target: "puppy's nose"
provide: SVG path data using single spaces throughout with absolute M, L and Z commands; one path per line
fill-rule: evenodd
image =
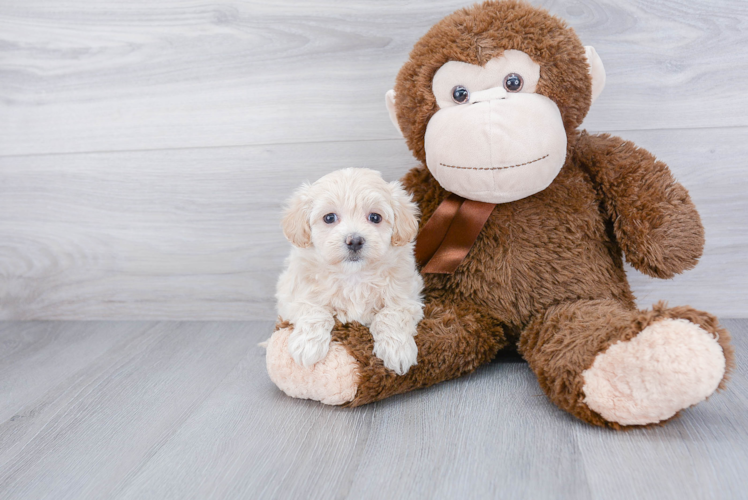
M 346 237 L 345 242 L 349 250 L 353 252 L 358 252 L 363 246 L 366 240 L 361 236 L 357 234 L 351 234 Z

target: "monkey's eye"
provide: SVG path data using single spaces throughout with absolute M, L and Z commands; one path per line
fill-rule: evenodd
M 523 80 L 520 75 L 515 73 L 511 73 L 505 77 L 504 81 L 504 85 L 505 89 L 509 92 L 518 92 L 522 89 L 523 85 Z
M 323 216 L 323 221 L 327 224 L 332 224 L 337 221 L 338 216 L 334 213 L 330 213 Z
M 368 215 L 368 220 L 373 223 L 375 224 L 379 224 L 382 220 L 382 216 L 376 213 L 372 213 Z
M 458 86 L 453 87 L 451 93 L 453 101 L 458 104 L 463 104 L 469 101 L 469 92 L 466 87 L 460 85 L 456 85 Z

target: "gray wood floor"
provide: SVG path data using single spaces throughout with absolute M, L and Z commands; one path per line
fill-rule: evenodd
M 655 499 L 744 499 L 748 486 L 748 320 L 724 320 L 736 340 L 738 367 L 726 391 L 691 409 L 664 427 L 618 432 L 583 425 L 548 402 L 526 364 L 514 358 L 500 359 L 467 377 L 356 409 L 341 409 L 285 397 L 266 377 L 263 350 L 256 345 L 272 329 L 269 322 L 0 322 L 0 499 L 173 498 L 358 498 Z
M 403 1 L 190 0 L 147 2 L 107 0 L 0 0 L 0 319 L 274 319 L 273 288 L 288 247 L 278 226 L 281 203 L 300 183 L 344 166 L 379 168 L 389 180 L 399 177 L 416 163 L 388 119 L 382 99 L 415 41 L 435 22 L 471 0 Z M 743 0 L 532 0 L 568 20 L 585 44 L 595 45 L 607 69 L 607 87 L 590 112 L 584 128 L 618 134 L 655 152 L 691 192 L 707 228 L 707 248 L 699 267 L 671 281 L 651 280 L 631 270 L 631 282 L 643 308 L 660 299 L 705 309 L 724 317 L 748 317 L 748 169 L 748 94 L 743 83 L 748 77 L 748 3 Z

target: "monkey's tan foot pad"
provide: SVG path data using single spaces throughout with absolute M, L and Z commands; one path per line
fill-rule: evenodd
M 267 370 L 271 380 L 287 395 L 295 398 L 316 400 L 329 405 L 339 405 L 352 401 L 355 397 L 358 386 L 358 364 L 342 345 L 333 342 L 326 357 L 310 368 L 299 365 L 291 357 L 288 351 L 288 340 L 292 328 L 278 329 L 268 341 L 266 358 Z
M 583 372 L 585 401 L 586 405 L 609 421 L 625 425 L 644 425 L 663 421 L 675 415 L 678 411 L 703 401 L 716 390 L 725 373 L 726 363 L 723 351 L 714 336 L 695 324 L 684 319 L 664 319 L 651 324 L 630 340 L 616 343 L 603 352 L 597 355 L 591 367 Z

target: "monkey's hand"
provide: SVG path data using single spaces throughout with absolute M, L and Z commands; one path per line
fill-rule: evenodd
M 698 213 L 686 189 L 675 181 L 667 165 L 659 161 L 649 152 L 628 141 L 605 134 L 591 135 L 583 132 L 575 149 L 575 156 L 591 177 L 602 196 L 607 217 L 612 221 L 614 233 L 629 263 L 638 270 L 653 277 L 669 278 L 695 266 L 703 252 L 704 240 L 704 230 Z

